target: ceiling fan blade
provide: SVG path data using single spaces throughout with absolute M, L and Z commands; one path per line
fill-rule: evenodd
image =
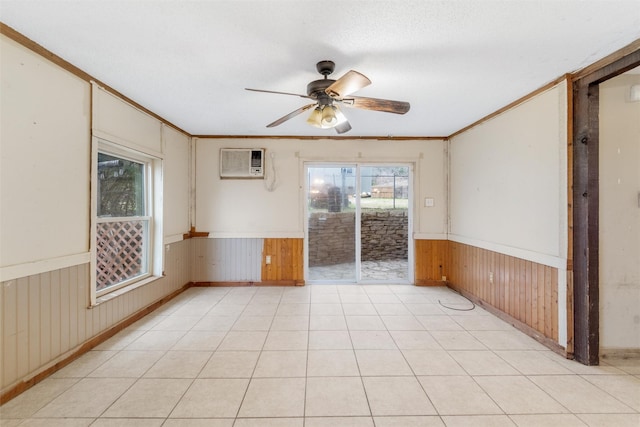
M 313 107 L 317 106 L 314 102 L 313 104 L 309 104 L 302 107 L 288 114 L 269 124 L 265 127 L 273 127 L 277 126 L 294 117 Z
M 334 128 L 338 134 L 341 134 L 347 132 L 352 129 L 352 128 L 349 122 L 348 121 L 344 121 L 344 122 L 337 125 Z
M 404 114 L 410 110 L 410 104 L 407 102 L 383 99 L 364 97 L 358 97 L 350 96 L 350 97 L 339 100 L 343 105 L 351 107 L 370 110 L 400 114 Z
M 350 70 L 324 90 L 329 96 L 336 97 L 343 97 L 348 95 L 371 84 L 371 81 L 364 75 L 354 70 Z
M 275 91 L 257 89 L 247 88 L 245 88 L 245 90 L 257 92 L 269 93 L 276 94 L 288 95 L 302 97 L 300 98 L 315 99 L 313 97 L 306 95 L 292 93 Z

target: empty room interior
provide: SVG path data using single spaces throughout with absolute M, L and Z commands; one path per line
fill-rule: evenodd
M 415 427 L 420 426 L 640 426 L 640 1 L 324 1 L 0 1 L 0 425 L 7 426 Z

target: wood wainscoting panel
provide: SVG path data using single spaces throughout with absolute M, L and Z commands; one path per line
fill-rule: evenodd
M 531 328 L 545 337 L 558 342 L 558 269 L 533 262 L 460 243 L 448 241 L 448 256 L 445 262 L 447 279 L 452 287 L 466 294 L 472 295 L 479 300 L 493 307 Z M 428 259 L 424 262 L 433 266 L 434 262 Z M 419 270 L 416 266 L 416 278 Z M 416 253 L 420 253 L 417 248 Z
M 304 264 L 303 239 L 299 238 L 265 238 L 263 246 L 261 280 L 261 285 L 304 285 L 304 277 L 303 268 Z M 270 264 L 266 263 L 267 255 L 271 257 Z
M 448 246 L 449 242 L 446 240 L 415 240 L 415 281 L 416 285 L 444 285 L 442 278 L 447 275 L 446 268 Z
M 146 285 L 135 288 L 106 300 L 93 307 L 89 308 L 90 264 L 85 263 L 36 274 L 0 283 L 0 335 L 4 338 L 0 348 L 0 406 L 89 350 L 146 315 L 190 286 L 190 274 L 191 240 L 171 243 L 170 250 L 165 252 L 165 269 L 163 277 Z

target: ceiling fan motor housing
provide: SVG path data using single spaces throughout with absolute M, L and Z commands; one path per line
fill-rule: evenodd
M 326 77 L 328 75 L 332 74 L 335 68 L 335 63 L 332 61 L 328 60 L 324 60 L 317 63 L 316 66 L 317 71 L 322 75 Z
M 331 99 L 324 90 L 336 81 L 334 79 L 323 79 L 317 80 L 310 82 L 307 86 L 307 95 L 319 101 L 320 105 L 324 105 L 330 103 Z
M 326 78 L 328 75 L 332 74 L 335 68 L 335 63 L 330 60 L 323 60 L 316 63 L 316 68 L 319 73 L 324 76 L 324 79 L 317 80 L 310 82 L 307 86 L 307 95 L 317 100 L 320 107 L 327 105 L 331 105 L 333 101 L 329 95 L 324 90 L 336 81 L 335 80 Z

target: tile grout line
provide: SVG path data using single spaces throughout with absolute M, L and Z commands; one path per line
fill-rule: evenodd
M 525 412 L 521 413 L 507 413 L 501 406 L 481 385 L 478 381 L 479 378 L 487 375 L 471 375 L 450 353 L 464 350 L 459 350 L 442 348 L 442 351 L 456 363 L 466 374 L 465 376 L 470 377 L 475 385 L 491 400 L 502 413 L 500 414 L 486 415 L 489 416 L 503 417 L 511 422 L 516 423 L 516 416 L 530 415 L 533 416 L 554 415 L 561 416 L 572 416 L 581 421 L 587 423 L 586 418 L 580 415 L 620 416 L 638 416 L 640 411 L 627 404 L 606 389 L 597 384 L 589 380 L 600 377 L 629 378 L 633 380 L 638 379 L 638 376 L 619 368 L 616 368 L 619 373 L 597 373 L 602 371 L 587 372 L 580 369 L 571 369 L 571 367 L 566 367 L 543 352 L 532 349 L 512 349 L 520 351 L 529 351 L 536 354 L 541 353 L 539 357 L 546 357 L 549 361 L 569 371 L 565 374 L 538 374 L 526 375 L 522 369 L 517 368 L 517 365 L 511 362 L 504 357 L 507 353 L 502 353 L 498 354 L 498 351 L 508 351 L 495 348 L 493 339 L 487 344 L 481 342 L 485 348 L 482 350 L 494 356 L 507 366 L 513 368 L 515 373 L 511 375 L 488 375 L 496 377 L 502 376 L 507 377 L 524 378 L 547 396 L 561 408 L 567 411 L 566 413 L 549 413 L 543 412 L 529 413 Z M 568 409 L 565 405 L 558 401 L 548 392 L 531 379 L 539 376 L 550 377 L 560 377 L 565 376 L 569 378 L 577 378 L 587 383 L 600 393 L 604 393 L 623 406 L 628 408 L 630 412 L 620 412 L 608 413 L 604 412 L 576 413 Z M 159 417 L 155 416 L 143 418 L 139 420 L 150 419 L 161 419 L 165 422 L 170 419 L 171 415 L 199 377 L 218 349 L 231 330 L 248 308 L 252 301 L 256 301 L 257 304 L 262 304 L 268 299 L 269 295 L 262 295 L 256 290 L 254 290 L 249 299 L 242 303 L 243 307 L 239 314 L 235 315 L 235 319 L 231 325 L 227 328 L 219 342 L 215 347 L 194 378 L 183 378 L 191 382 L 185 389 L 181 396 L 177 398 L 176 402 L 169 411 L 167 417 Z M 157 350 L 160 355 L 159 358 L 152 363 L 138 377 L 119 377 L 133 380 L 133 382 L 123 391 L 96 417 L 91 417 L 91 423 L 97 423 L 99 419 L 110 419 L 127 418 L 125 417 L 103 417 L 105 413 L 111 409 L 119 400 L 142 380 L 151 379 L 145 377 L 160 361 L 173 351 L 177 351 L 180 349 L 174 349 L 178 342 L 186 336 L 189 332 L 193 331 L 198 322 L 196 322 L 189 327 L 181 337 L 166 350 Z M 362 376 L 360 364 L 358 360 L 352 335 L 352 331 L 346 321 L 345 300 L 347 293 L 341 293 L 339 285 L 334 285 L 343 318 L 345 319 L 345 325 L 351 348 L 351 353 L 355 360 L 358 374 L 360 381 L 369 410 L 369 417 L 374 426 L 377 424 L 372 412 L 371 403 L 364 382 L 365 377 Z M 83 380 L 96 379 L 100 379 L 100 377 L 90 377 L 89 375 L 109 361 L 110 359 L 118 354 L 129 351 L 133 352 L 140 351 L 144 351 L 144 349 L 135 349 L 127 350 L 127 348 L 150 331 L 158 324 L 155 324 L 131 341 L 116 351 L 108 358 L 103 361 L 97 366 L 83 376 L 75 378 L 60 378 L 66 380 L 73 380 L 73 384 L 51 398 L 47 398 L 46 403 L 42 404 L 40 409 L 45 407 L 62 395 L 75 387 Z M 251 383 L 257 370 L 259 359 L 265 351 L 269 336 L 274 326 L 279 309 L 284 303 L 285 291 L 288 288 L 282 288 L 275 309 L 275 313 L 270 317 L 272 318 L 258 354 L 258 358 L 254 366 L 235 416 L 232 421 L 233 426 L 237 424 L 238 417 Z M 393 336 L 389 327 L 383 320 L 379 310 L 374 303 L 372 303 L 369 295 L 365 293 L 369 302 L 373 307 L 377 314 L 376 316 L 385 328 L 384 330 L 390 337 L 397 350 L 401 353 L 403 359 L 409 368 L 411 374 L 402 377 L 412 377 L 417 381 L 420 386 L 422 391 L 435 410 L 437 417 L 444 423 L 443 416 L 431 400 L 431 398 L 418 378 L 415 370 L 408 361 L 405 354 L 398 344 L 397 337 Z M 306 330 L 306 359 L 304 375 L 305 383 L 303 400 L 302 423 L 303 426 L 307 425 L 306 421 L 307 415 L 307 390 L 309 375 L 311 319 L 311 309 L 313 305 L 311 301 L 312 296 L 310 288 L 307 295 L 308 311 Z M 206 294 L 204 292 L 194 294 L 189 298 L 174 307 L 171 313 L 165 316 L 160 322 L 173 318 L 182 317 L 176 315 L 176 312 L 191 302 L 196 302 L 198 297 Z M 399 298 L 394 289 L 391 289 L 391 294 L 398 298 L 403 308 L 409 311 L 410 317 L 422 325 L 425 331 L 430 335 L 430 331 L 422 322 L 417 319 L 417 315 L 408 309 L 407 302 L 411 298 Z M 199 321 L 203 319 L 228 296 L 234 296 L 231 291 L 227 290 L 206 313 L 202 314 Z M 475 335 L 454 318 L 455 313 L 443 313 L 446 317 L 450 319 L 455 323 L 462 326 L 464 332 L 468 333 L 476 339 Z M 452 414 L 446 417 L 456 417 L 460 419 L 467 416 L 471 417 L 482 415 L 478 413 L 476 414 Z M 291 418 L 281 414 L 270 417 L 257 417 L 260 418 Z M 408 417 L 412 415 L 381 415 L 381 417 Z M 32 417 L 39 409 L 37 409 L 27 418 L 21 419 L 21 423 Z M 290 378 L 284 377 L 279 374 L 274 374 L 274 376 L 264 378 Z M 242 300 L 246 293 L 239 293 L 235 297 Z M 336 417 L 331 415 L 318 415 L 315 417 Z M 354 418 L 359 416 L 352 415 L 343 417 L 350 418 Z M 379 375 L 382 377 L 396 376 L 398 375 Z M 495 341 L 501 345 L 505 341 Z M 261 296 L 267 299 L 264 301 L 260 300 Z M 156 378 L 159 379 L 174 379 L 172 378 Z M 230 420 L 231 418 L 217 417 Z M 236 304 L 236 302 L 230 302 L 230 304 Z M 497 333 L 502 330 L 496 329 Z M 108 378 L 119 378 L 117 377 L 105 377 Z M 479 331 L 486 331 L 483 328 Z M 487 331 L 494 331 L 492 328 Z M 364 285 L 360 289 L 365 289 Z M 290 377 L 293 378 L 302 378 L 300 377 Z
M 303 413 L 302 426 L 305 427 L 306 423 L 307 411 L 307 396 L 308 380 L 309 356 L 310 348 L 311 314 L 311 289 L 309 292 L 309 305 L 307 315 L 307 349 L 305 369 L 305 383 L 303 401 Z
M 363 390 L 369 412 L 369 417 L 370 415 L 375 427 L 375 421 L 373 417 L 373 413 L 369 397 L 366 388 L 360 367 L 360 363 L 357 356 L 351 333 L 351 330 L 346 320 L 346 316 L 344 313 L 344 309 L 340 295 L 339 295 L 342 311 L 345 318 L 345 326 L 347 329 L 349 337 L 351 344 L 353 355 L 356 362 L 357 367 L 361 385 Z M 367 294 L 367 298 L 371 301 L 368 295 Z
M 436 413 L 439 419 L 444 423 L 444 421 L 441 416 L 440 412 L 425 389 L 423 385 L 420 381 L 413 368 L 407 359 L 404 353 L 400 348 L 392 334 L 390 334 L 392 339 L 398 348 L 405 362 L 413 374 L 413 378 L 417 383 Z M 419 323 L 424 327 L 424 325 L 416 319 L 414 314 L 406 306 L 405 302 L 401 300 L 401 303 L 404 308 L 411 313 L 411 316 Z M 425 332 L 430 336 L 437 342 L 431 335 L 425 328 Z
M 191 381 L 191 382 L 173 406 L 171 410 L 165 419 L 165 421 L 171 418 L 171 416 L 177 407 L 196 381 L 198 380 L 202 372 L 213 356 L 222 342 L 228 331 L 227 331 L 211 354 L 203 364 L 199 371 Z M 203 315 L 201 320 L 217 306 L 220 304 L 220 303 L 229 292 L 228 289 L 221 298 Z M 190 329 L 191 332 L 197 323 Z
M 243 405 L 250 387 L 254 378 L 255 372 L 257 368 L 259 362 L 270 333 L 271 326 L 275 317 L 275 313 L 277 313 L 277 308 L 279 307 L 282 296 L 282 292 L 279 301 L 273 316 L 272 317 L 269 327 L 262 343 L 261 348 L 258 353 L 258 357 L 253 368 L 249 378 L 244 392 L 237 409 L 232 425 L 235 425 L 238 419 Z M 252 296 L 246 304 L 245 307 L 238 317 L 238 320 L 246 310 L 255 296 L 258 292 L 258 290 L 254 291 Z M 230 330 L 233 328 L 233 324 Z

